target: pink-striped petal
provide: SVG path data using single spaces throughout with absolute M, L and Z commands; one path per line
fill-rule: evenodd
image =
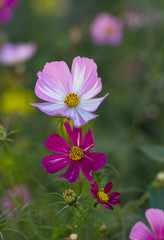
M 43 168 L 46 168 L 47 173 L 51 173 L 52 174 L 57 172 L 61 170 L 67 166 L 70 162 L 70 160 L 66 155 L 60 154 L 57 154 L 53 155 L 47 156 L 42 159 Z
M 32 105 L 39 108 L 42 111 L 49 115 L 53 116 L 59 114 L 60 114 L 68 108 L 68 106 L 64 103 L 53 103 L 46 102 L 42 103 L 31 103 L 31 105 Z
M 64 138 L 63 139 L 60 135 L 53 133 L 51 134 L 49 134 L 49 138 L 46 140 L 45 145 L 50 151 L 58 153 L 67 153 L 65 154 L 69 155 L 69 151 L 71 148 L 71 147 Z
M 78 107 L 74 108 L 75 114 L 75 119 L 73 119 L 73 122 L 76 127 L 80 126 L 87 123 L 89 121 L 99 116 L 92 113 L 86 111 L 77 106 Z
M 156 240 L 155 236 L 152 233 L 148 228 L 143 222 L 140 221 L 136 223 L 131 230 L 130 235 L 131 236 L 129 236 L 131 240 Z
M 109 193 L 111 190 L 113 186 L 112 182 L 107 182 L 107 183 L 104 188 L 104 191 L 107 193 Z
M 71 183 L 76 182 L 79 176 L 80 166 L 80 165 L 79 161 L 71 161 L 71 162 L 67 170 L 64 174 L 59 177 L 61 178 L 65 178 Z
M 149 208 L 151 209 L 148 209 L 145 213 L 147 219 L 153 231 L 157 238 L 158 239 L 164 239 L 164 211 L 160 209 Z
M 97 79 L 97 66 L 93 60 L 92 59 L 77 57 L 75 58 L 74 58 L 71 71 L 73 79 L 73 84 L 72 91 L 77 94 L 81 97 L 84 91 L 84 89 L 87 89 L 89 91 L 98 80 Z M 101 89 L 100 90 L 101 92 Z
M 90 128 L 89 129 L 87 133 L 86 133 L 83 140 L 82 144 L 81 148 L 82 147 L 84 151 L 88 151 L 94 147 L 95 141 L 94 143 L 94 138 Z
M 48 63 L 44 66 L 44 68 L 42 72 L 38 72 L 38 76 L 39 78 L 36 85 L 35 90 L 36 95 L 40 98 L 46 101 L 54 102 L 54 100 L 64 101 L 65 100 L 65 96 L 70 93 L 70 85 L 72 82 L 72 77 L 70 73 L 70 71 L 67 65 L 64 61 L 58 61 L 54 62 Z
M 99 98 L 95 98 L 87 100 L 82 101 L 82 99 L 80 102 L 78 106 L 82 109 L 89 112 L 93 112 L 96 111 L 99 106 L 102 102 L 108 95 L 110 93 L 108 93 L 103 97 Z

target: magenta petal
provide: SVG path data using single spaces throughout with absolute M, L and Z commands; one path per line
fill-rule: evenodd
M 106 193 L 110 192 L 113 186 L 112 182 L 107 182 L 107 183 L 104 188 L 104 190 Z
M 94 143 L 94 138 L 90 128 L 89 129 L 87 133 L 86 133 L 82 143 L 82 146 L 80 147 L 82 147 L 84 151 L 88 151 L 94 147 L 95 141 Z
M 113 192 L 108 195 L 110 198 L 116 198 L 120 196 L 120 193 L 118 192 Z
M 61 178 L 65 178 L 71 183 L 76 182 L 79 176 L 80 166 L 79 161 L 71 161 L 71 162 L 67 170 L 64 174 L 59 177 Z
M 97 197 L 96 192 L 95 191 L 91 189 L 91 192 L 94 198 L 98 200 Z
M 81 161 L 81 168 L 82 172 L 88 180 L 88 181 L 92 182 L 93 181 L 93 177 L 91 173 L 92 169 L 91 170 L 89 163 L 88 165 L 86 161 L 85 160 L 85 159 L 84 157 Z
M 151 208 L 147 210 L 145 214 L 148 221 L 151 227 L 157 238 L 158 239 L 164 239 L 164 211 L 160 209 L 157 209 Z
M 6 3 L 7 6 L 13 8 L 21 1 L 19 0 L 7 0 Z
M 106 156 L 104 154 L 95 152 L 85 152 L 84 156 L 85 162 L 86 160 L 86 165 L 88 164 L 91 169 L 91 170 L 95 171 L 99 171 L 99 168 L 103 168 L 106 164 Z
M 136 223 L 131 230 L 130 235 L 131 236 L 129 236 L 131 240 L 156 240 L 155 236 L 151 233 L 151 232 L 143 222 L 140 221 Z
M 65 122 L 64 125 L 68 134 L 73 145 L 78 146 L 80 146 L 82 142 L 82 130 L 83 129 L 79 128 L 74 127 L 72 131 L 70 124 L 67 122 Z
M 110 204 L 103 202 L 102 204 L 107 208 L 111 210 L 113 210 L 113 208 Z
M 97 182 L 93 181 L 95 182 L 92 184 L 91 183 L 91 188 L 96 194 L 98 191 L 98 186 Z
M 42 159 L 43 168 L 46 168 L 46 171 L 49 173 L 55 173 L 66 167 L 70 162 L 70 160 L 66 155 L 60 154 L 57 154 L 53 155 L 47 156 Z
M 117 205 L 122 201 L 119 199 L 112 199 L 108 201 L 110 202 L 109 203 L 113 205 Z
M 63 139 L 60 135 L 53 133 L 51 134 L 49 134 L 49 138 L 46 140 L 45 145 L 50 151 L 58 153 L 64 153 L 69 154 L 69 149 L 70 151 L 71 147 L 64 138 Z

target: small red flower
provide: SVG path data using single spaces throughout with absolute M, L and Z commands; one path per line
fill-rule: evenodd
M 104 188 L 99 190 L 98 188 L 98 184 L 94 181 L 93 185 L 92 183 L 91 185 L 91 189 L 90 189 L 93 196 L 96 200 L 107 208 L 113 210 L 113 207 L 110 205 L 118 205 L 120 203 L 120 199 L 117 198 L 121 195 L 120 194 L 119 192 L 115 192 L 108 194 L 112 188 L 113 186 L 112 182 L 108 182 L 105 186 Z

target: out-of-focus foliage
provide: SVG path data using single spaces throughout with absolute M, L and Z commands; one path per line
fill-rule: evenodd
M 5 217 L 3 208 L 1 206 L 0 233 L 5 240 L 22 239 L 36 240 L 59 239 L 69 238 L 70 234 L 78 233 L 78 240 L 85 240 L 99 239 L 86 221 L 81 223 L 82 217 L 73 207 L 64 208 L 66 204 L 62 196 L 56 194 L 61 194 L 70 188 L 80 197 L 78 206 L 86 212 L 90 207 L 93 201 L 90 189 L 90 183 L 84 180 L 82 174 L 76 183 L 70 184 L 67 180 L 58 178 L 61 173 L 52 175 L 46 173 L 42 166 L 41 159 L 51 153 L 45 148 L 44 143 L 49 134 L 53 132 L 61 134 L 65 133 L 58 118 L 49 116 L 28 104 L 32 102 L 40 102 L 33 93 L 37 79 L 37 72 L 42 70 L 46 62 L 65 60 L 69 67 L 74 57 L 78 56 L 92 58 L 97 63 L 99 76 L 102 80 L 103 86 L 102 95 L 109 91 L 109 95 L 96 112 L 100 116 L 82 128 L 85 133 L 90 126 L 96 139 L 94 151 L 103 153 L 107 155 L 107 166 L 98 173 L 93 174 L 101 189 L 108 180 L 114 182 L 114 190 L 121 193 L 121 204 L 111 211 L 102 206 L 93 209 L 88 216 L 98 230 L 104 224 L 107 229 L 101 233 L 104 239 L 117 240 L 124 240 L 128 239 L 130 229 L 137 220 L 144 220 L 144 213 L 147 208 L 152 207 L 163 208 L 163 186 L 151 185 L 157 173 L 164 169 L 163 156 L 163 148 L 158 148 L 164 144 L 164 40 L 164 1 L 142 0 L 101 0 L 85 0 L 81 1 L 73 0 L 22 0 L 14 11 L 12 20 L 6 24 L 0 26 L 0 46 L 7 41 L 15 43 L 20 42 L 33 42 L 37 44 L 37 51 L 31 59 L 24 63 L 10 67 L 0 64 L 0 124 L 9 132 L 16 129 L 20 131 L 10 136 L 13 142 L 8 142 L 15 160 L 20 181 L 27 186 L 30 193 L 30 203 L 25 205 L 16 205 L 17 217 L 14 221 L 9 217 Z M 96 45 L 92 42 L 90 34 L 90 26 L 94 18 L 102 12 L 113 14 L 123 22 L 123 38 L 120 45 L 113 47 L 109 45 Z M 2 197 L 9 188 L 18 182 L 11 157 L 2 139 L 0 143 L 0 178 L 1 182 L 0 193 Z

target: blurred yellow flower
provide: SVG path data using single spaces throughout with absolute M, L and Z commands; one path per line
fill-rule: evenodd
M 1 110 L 4 113 L 10 114 L 17 113 L 24 115 L 25 115 L 33 111 L 33 109 L 30 105 L 29 103 L 34 101 L 33 93 L 29 90 L 21 88 L 11 88 L 3 92 L 3 93 L 0 100 Z
M 32 6 L 34 10 L 37 14 L 46 15 L 50 14 L 54 14 L 58 16 L 65 16 L 68 12 L 70 8 L 70 1 L 68 0 L 31 0 Z

